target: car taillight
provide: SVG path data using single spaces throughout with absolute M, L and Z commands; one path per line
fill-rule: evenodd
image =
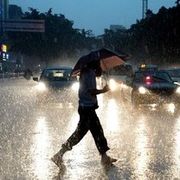
M 150 85 L 152 84 L 152 77 L 150 76 L 146 76 L 145 79 L 145 84 Z

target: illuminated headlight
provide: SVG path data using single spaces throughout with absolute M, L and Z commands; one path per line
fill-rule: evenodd
M 37 90 L 43 92 L 47 90 L 47 88 L 45 84 L 46 83 L 41 82 L 40 81 L 36 87 Z
M 176 93 L 180 95 L 180 88 L 179 86 L 176 90 Z
M 72 87 L 71 87 L 73 91 L 77 91 L 79 88 L 79 82 L 74 82 L 76 83 L 73 83 Z
M 147 93 L 147 89 L 143 87 L 139 87 L 138 90 L 140 94 L 146 94 Z
M 174 103 L 169 103 L 171 104 L 168 104 L 167 108 L 168 112 L 174 113 L 176 108 Z
M 112 91 L 116 90 L 117 88 L 117 84 L 115 80 L 114 79 L 110 79 L 109 82 L 109 86 Z

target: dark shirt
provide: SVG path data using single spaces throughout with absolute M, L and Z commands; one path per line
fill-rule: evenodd
M 80 76 L 80 83 L 79 94 L 78 92 L 79 96 L 79 104 L 80 106 L 91 107 L 97 106 L 97 99 L 96 95 L 92 95 L 90 91 L 88 90 L 95 89 L 96 89 L 96 75 L 94 71 L 95 70 L 89 69 L 87 69 L 83 71 Z

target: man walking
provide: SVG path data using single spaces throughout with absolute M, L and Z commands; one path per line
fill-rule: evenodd
M 76 129 L 73 133 L 62 146 L 61 148 L 51 159 L 57 166 L 61 166 L 63 156 L 65 152 L 71 150 L 73 146 L 74 146 L 79 143 L 86 133 L 90 130 L 91 133 L 93 137 L 97 148 L 101 156 L 101 163 L 104 165 L 110 165 L 117 160 L 110 157 L 105 153 L 109 150 L 109 149 L 106 138 L 105 138 L 103 130 L 98 117 L 95 110 L 98 108 L 97 96 L 96 95 L 109 91 L 109 87 L 107 85 L 102 89 L 97 89 L 96 86 L 96 77 L 101 76 L 102 71 L 100 66 L 100 62 L 98 61 L 93 61 L 81 70 L 80 74 L 80 78 L 79 99 L 79 106 L 78 111 L 80 118 L 79 122 Z

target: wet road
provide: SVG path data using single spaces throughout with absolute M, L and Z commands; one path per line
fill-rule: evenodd
M 97 112 L 102 124 L 106 138 L 111 149 L 108 154 L 118 159 L 114 166 L 107 170 L 103 169 L 100 163 L 100 157 L 90 133 L 88 133 L 82 141 L 69 152 L 64 155 L 64 163 L 67 169 L 63 172 L 58 170 L 58 168 L 50 161 L 50 157 L 59 150 L 61 144 L 69 137 L 76 127 L 79 117 L 77 113 L 77 104 L 64 104 L 52 102 L 43 106 L 36 105 L 36 95 L 34 87 L 35 82 L 22 80 L 12 80 L 4 81 L 0 80 L 0 161 L 0 180 L 52 180 L 60 179 L 75 180 L 106 180 L 136 179 L 140 180 L 169 179 L 180 179 L 180 115 L 162 111 L 141 111 L 137 112 L 133 111 L 129 105 L 121 101 L 120 97 L 113 97 L 105 95 L 99 95 L 99 103 L 100 107 Z

